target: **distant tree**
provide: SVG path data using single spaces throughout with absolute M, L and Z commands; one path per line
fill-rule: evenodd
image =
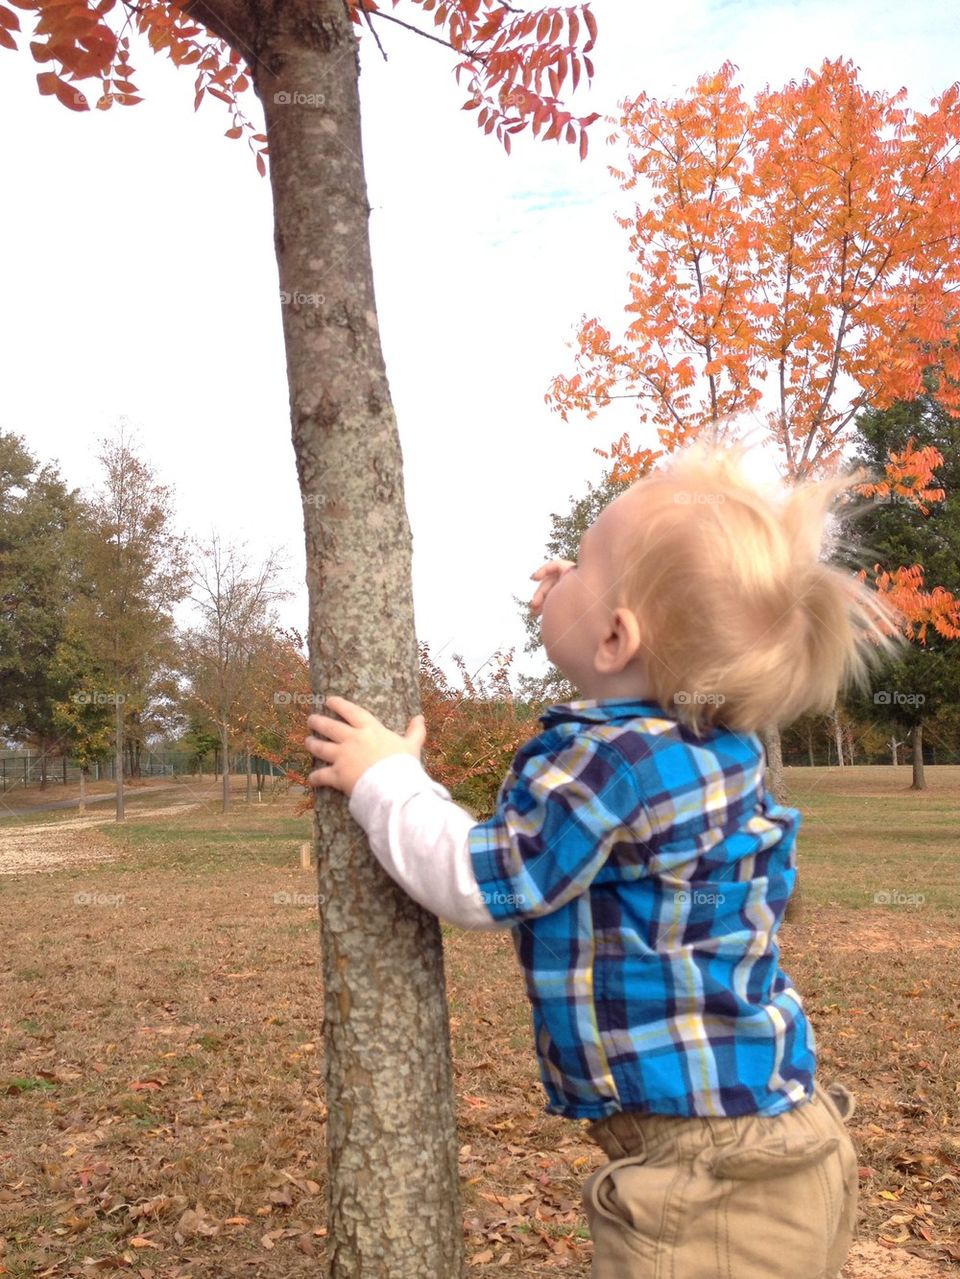
M 897 661 L 886 661 L 873 673 L 870 696 L 848 694 L 847 706 L 885 726 L 891 736 L 909 731 L 913 766 L 912 789 L 924 789 L 923 751 L 924 727 L 944 708 L 960 699 L 960 422 L 929 395 L 858 415 L 855 422 L 855 462 L 882 474 L 884 466 L 895 470 L 898 458 L 925 450 L 935 473 L 935 483 L 920 489 L 910 482 L 899 489 L 889 483 L 865 487 L 864 492 L 875 499 L 856 519 L 857 538 L 869 551 L 870 563 L 879 565 L 879 581 L 905 609 L 913 645 Z
M 62 699 L 53 703 L 53 719 L 62 753 L 74 759 L 80 767 L 79 811 L 84 813 L 86 802 L 86 784 L 90 766 L 108 759 L 113 748 L 115 707 L 106 672 L 97 668 L 95 660 L 85 645 L 82 638 L 68 627 L 60 641 L 50 663 L 51 678 L 65 691 Z
M 75 590 L 77 568 L 73 555 L 71 534 L 80 516 L 81 503 L 77 490 L 68 490 L 54 465 L 40 465 L 19 435 L 0 431 L 0 737 L 36 746 L 40 756 L 41 786 L 45 786 L 49 754 L 59 751 L 61 728 L 54 708 L 76 690 L 75 674 L 54 661 L 67 630 L 67 609 Z
M 85 508 L 79 534 L 82 562 L 82 586 L 69 611 L 70 624 L 83 650 L 89 653 L 98 673 L 105 673 L 113 699 L 118 821 L 124 819 L 124 708 L 128 700 L 142 712 L 149 690 L 158 676 L 171 672 L 175 658 L 173 607 L 187 592 L 184 541 L 174 530 L 171 490 L 157 482 L 149 465 L 137 456 L 122 424 L 112 438 L 101 442 L 102 485 Z
M 279 553 L 272 551 L 259 566 L 252 566 L 239 546 L 223 544 L 215 532 L 205 546 L 196 546 L 190 571 L 190 597 L 200 616 L 200 624 L 183 632 L 180 642 L 184 672 L 191 683 L 195 697 L 206 706 L 218 727 L 223 768 L 222 812 L 229 811 L 231 799 L 230 782 L 231 726 L 245 718 L 244 698 L 252 697 L 251 674 L 263 635 L 273 629 L 277 622 L 270 606 L 290 594 L 276 584 L 281 568 Z

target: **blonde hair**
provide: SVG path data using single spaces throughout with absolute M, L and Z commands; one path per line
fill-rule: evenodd
M 636 614 L 643 643 L 641 652 L 657 701 L 698 734 L 717 723 L 744 733 L 791 722 L 806 712 L 830 712 L 841 687 L 849 683 L 867 685 L 871 666 L 904 643 L 894 608 L 852 573 L 822 560 L 827 519 L 837 498 L 865 476 L 841 474 L 783 489 L 777 502 L 744 475 L 744 446 L 698 441 L 669 458 L 662 467 L 634 483 L 636 520 L 627 538 L 619 587 L 622 602 Z

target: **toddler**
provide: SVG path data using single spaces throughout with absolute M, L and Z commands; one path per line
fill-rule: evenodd
M 415 717 L 400 737 L 363 708 L 336 696 L 324 702 L 339 718 L 311 714 L 307 747 L 322 762 L 309 783 L 341 789 L 384 869 L 422 906 L 463 929 L 511 928 L 531 1007 L 535 1046 L 548 1112 L 581 1121 L 610 1160 L 584 1182 L 583 1203 L 593 1239 L 593 1279 L 836 1279 L 854 1234 L 858 1192 L 857 1157 L 845 1125 L 854 1101 L 840 1084 L 825 1090 L 816 1079 L 816 1042 L 800 996 L 779 964 L 777 934 L 794 882 L 798 811 L 775 804 L 764 788 L 764 754 L 757 730 L 830 708 L 845 681 L 864 682 L 872 656 L 894 648 L 895 625 L 882 601 L 852 575 L 819 559 L 827 515 L 851 477 L 798 485 L 774 498 L 747 480 L 740 447 L 697 443 L 623 491 L 584 533 L 575 564 L 554 560 L 533 573 L 546 653 L 582 696 L 541 715 L 542 730 L 518 751 L 489 820 L 478 822 L 422 769 L 423 717 Z

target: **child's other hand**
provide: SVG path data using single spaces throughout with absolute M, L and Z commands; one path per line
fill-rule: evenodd
M 419 760 L 426 735 L 424 716 L 412 717 L 403 737 L 387 728 L 369 711 L 341 697 L 331 696 L 326 698 L 324 704 L 343 718 L 338 720 L 312 713 L 306 723 L 316 736 L 305 737 L 304 744 L 315 758 L 326 762 L 328 766 L 311 772 L 307 780 L 311 787 L 329 786 L 349 796 L 360 777 L 374 762 L 396 753 L 409 753 Z
M 548 593 L 564 573 L 571 568 L 575 567 L 575 562 L 559 559 L 555 559 L 544 564 L 531 575 L 532 580 L 540 580 L 540 584 L 531 602 L 531 609 L 535 617 L 539 616 Z

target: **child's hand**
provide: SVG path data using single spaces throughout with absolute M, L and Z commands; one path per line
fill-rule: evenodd
M 575 562 L 557 559 L 545 563 L 530 576 L 534 580 L 542 580 L 531 602 L 531 609 L 535 617 L 539 616 L 546 596 L 563 574 L 569 569 L 575 567 Z
M 330 740 L 321 740 L 316 736 L 305 737 L 304 743 L 314 757 L 327 762 L 328 766 L 312 771 L 307 778 L 310 787 L 329 786 L 349 796 L 360 777 L 372 764 L 385 757 L 399 753 L 410 753 L 418 760 L 427 734 L 422 714 L 411 718 L 404 737 L 388 729 L 369 711 L 341 697 L 330 696 L 323 703 L 343 718 L 337 720 L 317 714 L 310 714 L 306 723 L 313 732 Z

